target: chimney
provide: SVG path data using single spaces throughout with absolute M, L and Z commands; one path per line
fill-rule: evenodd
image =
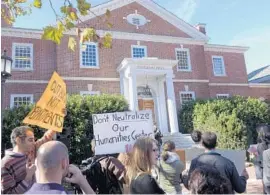
M 1 12 L 3 12 L 3 14 L 7 16 L 10 15 L 9 11 L 6 4 L 3 2 L 1 2 Z M 6 21 L 2 15 L 1 13 L 1 27 L 12 27 L 12 24 L 10 24 Z
M 201 33 L 206 34 L 206 29 L 205 28 L 206 24 L 202 23 L 198 23 L 196 26 L 196 29 L 200 31 Z

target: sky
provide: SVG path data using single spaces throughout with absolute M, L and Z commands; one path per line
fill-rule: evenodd
M 198 23 L 206 23 L 206 30 L 207 34 L 210 39 L 209 43 L 216 44 L 247 46 L 251 48 L 245 53 L 247 69 L 248 73 L 259 68 L 270 64 L 270 0 L 156 0 L 154 1 L 166 9 L 192 25 L 196 25 Z M 33 10 L 32 15 L 18 18 L 14 26 L 16 27 L 40 29 L 47 25 L 55 23 L 55 17 L 48 3 L 48 0 L 43 0 L 43 6 L 41 10 Z M 88 0 L 93 6 L 107 1 L 109 0 Z M 63 1 L 64 0 L 52 0 L 53 3 L 56 9 L 60 7 Z

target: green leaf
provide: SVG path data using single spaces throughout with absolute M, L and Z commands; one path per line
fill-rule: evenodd
M 34 0 L 33 5 L 35 6 L 33 7 L 40 8 L 42 7 L 42 3 L 41 0 Z
M 67 14 L 67 6 L 63 6 L 60 8 L 61 12 L 61 13 L 66 14 Z
M 90 11 L 91 5 L 91 4 L 86 2 L 85 0 L 77 0 L 77 7 L 81 15 L 85 16 L 86 14 L 87 16 L 89 9 Z
M 69 37 L 68 45 L 69 46 L 67 47 L 73 51 L 75 51 L 75 47 L 77 43 L 76 42 L 76 41 L 74 37 Z
M 60 44 L 62 36 L 63 36 L 63 31 L 62 31 L 59 29 L 55 27 L 51 26 L 48 26 L 44 28 L 43 31 L 44 31 L 42 37 L 42 39 L 49 40 L 50 40 L 56 43 L 56 44 Z
M 70 22 L 72 21 L 67 21 L 65 25 L 66 29 L 70 30 L 71 29 L 75 27 L 74 23 Z
M 107 15 L 105 16 L 109 18 L 111 15 L 110 9 L 109 11 L 107 8 L 106 13 L 105 15 Z

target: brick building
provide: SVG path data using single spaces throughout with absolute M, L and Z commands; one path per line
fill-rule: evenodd
M 2 49 L 6 49 L 13 59 L 12 76 L 6 83 L 5 88 L 4 107 L 18 106 L 22 103 L 36 102 L 44 90 L 53 72 L 57 71 L 64 79 L 67 85 L 68 93 L 96 95 L 104 93 L 115 94 L 123 94 L 129 102 L 131 109 L 152 109 L 155 120 L 164 133 L 169 131 L 178 133 L 177 111 L 183 103 L 192 99 L 221 98 L 237 95 L 269 98 L 270 92 L 270 83 L 248 83 L 244 53 L 249 49 L 245 47 L 208 44 L 209 39 L 206 34 L 205 24 L 199 24 L 195 27 L 182 20 L 150 0 L 113 0 L 92 8 L 94 15 L 83 16 L 82 20 L 92 26 L 94 25 L 101 36 L 106 32 L 110 32 L 113 38 L 112 49 L 99 48 L 96 43 L 87 43 L 80 45 L 76 33 L 72 31 L 65 35 L 60 45 L 41 39 L 42 30 L 13 28 L 2 23 L 1 36 Z M 111 11 L 110 22 L 114 25 L 110 29 L 99 19 L 95 15 L 99 16 L 104 17 L 107 8 Z M 70 51 L 67 46 L 69 35 L 77 38 L 78 44 L 75 52 Z

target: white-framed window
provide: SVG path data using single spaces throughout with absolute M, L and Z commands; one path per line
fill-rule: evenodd
M 131 50 L 132 56 L 132 58 L 140 58 L 147 57 L 147 48 L 146 46 L 132 45 L 131 49 L 132 51 Z
M 140 24 L 140 19 L 138 18 L 132 18 L 132 24 L 135 25 L 139 26 Z
M 229 94 L 216 94 L 216 98 L 219 99 L 224 99 L 229 98 Z
M 18 107 L 22 105 L 28 105 L 33 103 L 33 94 L 11 94 L 10 101 L 10 106 L 11 108 L 16 107 Z
M 98 47 L 97 43 L 89 42 L 88 42 L 80 45 L 80 67 L 83 68 L 99 68 L 99 62 Z
M 80 91 L 80 94 L 81 96 L 92 95 L 90 96 L 95 95 L 100 95 L 100 91 Z
M 223 56 L 212 56 L 213 71 L 215 76 L 226 76 L 224 61 Z
M 191 66 L 190 53 L 188 48 L 176 48 L 175 51 L 176 59 L 178 60 L 177 71 L 191 71 Z
M 23 70 L 21 71 L 29 70 L 33 70 L 33 44 L 27 43 L 13 43 L 12 46 L 12 60 L 13 58 L 12 69 L 15 70 Z
M 183 104 L 190 101 L 195 100 L 195 92 L 193 91 L 181 91 L 180 94 L 180 103 Z

